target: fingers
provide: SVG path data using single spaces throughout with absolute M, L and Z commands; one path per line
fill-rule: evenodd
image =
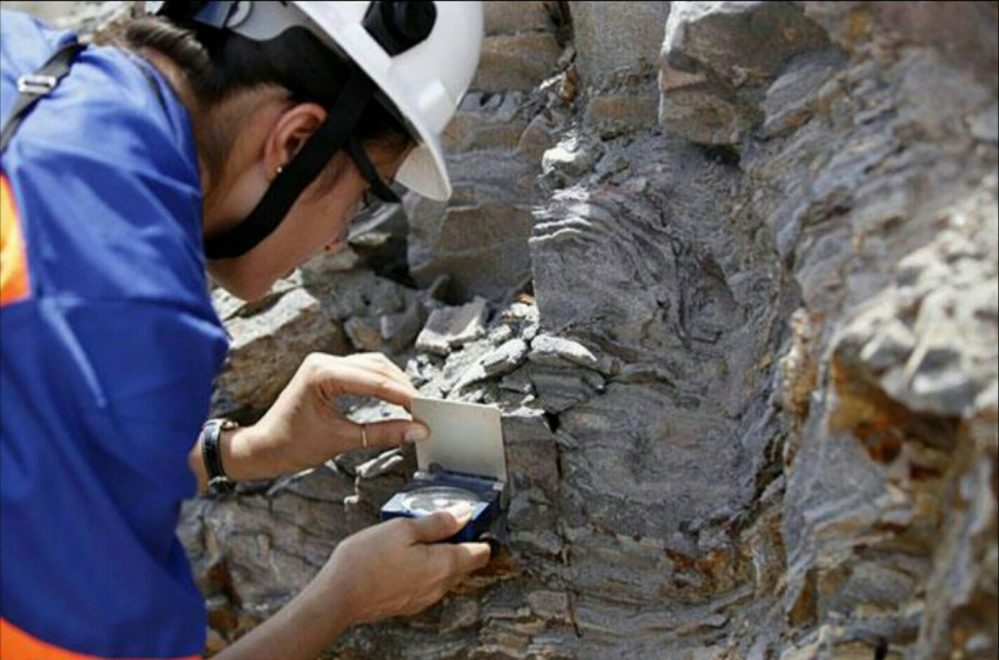
M 455 587 L 471 573 L 486 566 L 490 560 L 491 554 L 490 546 L 486 543 L 463 543 L 461 544 L 438 544 L 426 546 L 432 558 L 432 563 L 436 565 L 439 577 L 440 595 Z
M 410 391 L 411 396 L 415 396 L 417 391 L 406 374 L 382 353 L 361 353 L 345 357 L 343 361 L 357 367 L 370 370 L 394 381 Z
M 360 353 L 344 357 L 344 361 L 371 369 L 398 382 L 406 387 L 413 388 L 413 395 L 417 393 L 409 378 L 404 371 L 382 353 Z
M 471 517 L 472 509 L 466 504 L 460 504 L 448 510 L 439 511 L 423 518 L 413 519 L 410 526 L 415 541 L 426 543 L 433 543 L 445 540 L 452 536 L 462 529 Z
M 421 423 L 404 420 L 390 420 L 364 424 L 367 438 L 367 447 L 394 447 L 406 442 L 417 442 L 429 438 L 429 432 L 426 426 Z M 357 447 L 363 446 L 363 436 L 360 424 L 348 422 L 353 429 L 347 432 L 347 437 L 355 438 Z
M 336 359 L 332 356 L 322 356 L 330 359 L 315 358 L 312 364 L 312 377 L 319 387 L 326 399 L 331 401 L 344 394 L 374 397 L 395 404 L 408 407 L 416 392 L 412 385 L 367 368 Z
M 488 564 L 491 556 L 491 549 L 488 543 L 462 543 L 453 545 L 441 546 L 441 548 L 451 552 L 453 556 L 453 569 L 462 576 L 484 567 Z

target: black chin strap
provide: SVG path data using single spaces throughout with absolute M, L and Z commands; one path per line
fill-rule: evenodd
M 347 151 L 361 175 L 369 185 L 370 192 L 381 201 L 392 204 L 398 204 L 402 202 L 397 194 L 386 184 L 382 180 L 376 169 L 367 157 L 360 140 L 351 135 L 346 145 Z
M 358 164 L 359 169 L 366 179 L 373 174 L 377 184 L 369 179 L 373 186 L 383 185 L 363 151 L 352 137 L 352 133 L 374 91 L 374 85 L 366 75 L 355 69 L 327 111 L 327 118 L 293 159 L 279 173 L 255 208 L 241 223 L 221 234 L 205 238 L 204 245 L 206 257 L 210 259 L 234 258 L 243 255 L 261 242 L 276 229 L 305 188 L 309 186 L 328 164 L 336 152 L 351 143 L 350 155 Z

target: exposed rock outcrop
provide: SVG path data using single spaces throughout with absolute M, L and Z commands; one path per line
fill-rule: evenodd
M 506 91 L 469 97 L 449 133 L 458 182 L 456 200 L 428 215 L 425 202 L 411 215 L 410 258 L 419 282 L 444 273 L 456 278 L 442 296 L 452 304 L 489 297 L 489 317 L 481 317 L 446 307 L 434 313 L 407 371 L 427 394 L 500 404 L 514 484 L 507 552 L 492 568 L 419 618 L 357 628 L 330 651 L 338 657 L 591 657 L 748 658 L 993 657 L 996 650 L 997 180 L 995 4 L 725 3 L 573 3 L 524 13 L 522 28 L 504 6 L 494 34 L 564 34 L 541 17 L 568 22 L 573 38 L 560 62 L 542 47 L 536 61 L 549 63 L 532 88 L 501 76 Z M 289 538 L 323 537 L 309 554 L 314 568 L 340 535 L 366 524 L 411 468 L 411 457 L 394 452 L 366 462 L 342 462 L 245 500 L 197 503 L 201 534 L 218 553 L 199 562 L 205 575 L 227 574 L 234 620 L 275 608 L 296 584 L 266 576 L 299 551 Z M 248 557 L 243 542 L 213 540 L 236 529 L 226 521 L 265 505 L 296 512 L 265 523 L 273 543 Z M 940 41 L 949 28 L 984 22 L 994 29 L 964 31 L 980 40 L 977 50 Z M 533 296 L 510 298 L 529 264 Z M 461 250 L 489 250 L 490 260 L 455 261 Z M 450 343 L 473 320 L 486 326 Z M 261 579 L 274 588 L 258 598 Z

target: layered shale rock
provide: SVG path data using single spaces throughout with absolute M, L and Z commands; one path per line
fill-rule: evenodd
M 479 295 L 498 298 L 523 286 L 530 276 L 530 260 L 526 246 L 532 223 L 530 208 L 538 201 L 534 181 L 539 169 L 539 156 L 551 143 L 552 116 L 544 101 L 543 82 L 557 71 L 564 48 L 558 3 L 532 2 L 486 3 L 484 43 L 478 73 L 444 136 L 455 196 L 447 203 L 415 199 L 409 209 L 409 262 L 414 280 L 425 287 L 441 275 L 448 275 L 447 296 L 455 302 Z
M 475 154 L 515 143 L 521 166 L 493 157 L 489 178 L 470 182 L 433 225 L 412 215 L 410 259 L 430 226 L 438 237 L 529 257 L 533 295 L 512 303 L 490 267 L 429 269 L 458 277 L 407 369 L 426 394 L 500 405 L 514 487 L 507 551 L 488 571 L 419 618 L 357 628 L 330 653 L 342 656 L 723 658 L 992 657 L 996 647 L 996 141 L 995 36 L 975 29 L 981 48 L 951 47 L 937 37 L 981 21 L 995 23 L 994 5 L 898 8 L 866 3 L 675 3 L 671 9 L 659 3 L 568 3 L 572 40 L 553 77 L 529 93 L 515 85 L 503 96 L 471 96 L 450 131 L 454 162 L 477 162 Z M 411 469 L 412 458 L 393 452 L 340 477 L 356 481 L 347 516 L 371 515 Z M 496 233 L 520 215 L 492 201 L 513 191 L 530 203 L 530 241 L 513 249 Z M 492 298 L 484 313 L 461 314 L 473 292 Z M 465 323 L 441 321 L 466 316 L 487 325 L 465 339 Z M 533 118 L 521 114 L 514 91 L 537 103 Z M 539 123 L 548 150 L 524 148 Z M 660 21 L 663 40 L 645 38 L 651 20 Z M 541 29 L 538 13 L 525 17 L 525 33 Z

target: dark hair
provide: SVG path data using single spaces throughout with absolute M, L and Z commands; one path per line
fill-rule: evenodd
M 102 39 L 134 51 L 151 48 L 169 59 L 183 74 L 196 102 L 206 110 L 242 91 L 266 85 L 277 85 L 289 90 L 295 100 L 329 106 L 339 88 L 346 80 L 353 65 L 329 48 L 304 27 L 292 27 L 277 37 L 266 41 L 255 41 L 229 31 L 164 17 L 144 17 L 128 22 L 120 33 Z M 398 117 L 380 102 L 371 101 L 353 132 L 362 143 L 403 150 L 413 139 Z M 209 161 L 219 154 L 206 154 Z

